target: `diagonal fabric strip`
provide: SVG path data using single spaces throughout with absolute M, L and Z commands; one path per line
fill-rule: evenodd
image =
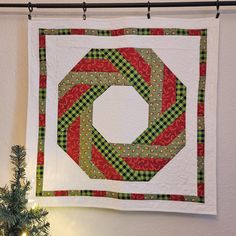
M 93 126 L 92 135 L 92 142 L 98 150 L 102 153 L 105 158 L 113 167 L 123 178 L 124 180 L 129 181 L 143 181 L 150 180 L 150 178 L 154 176 L 157 173 L 154 171 L 136 171 L 132 170 L 126 162 L 119 155 L 113 148 L 103 137 Z
M 80 97 L 80 99 L 75 102 L 63 115 L 58 121 L 58 129 L 59 131 L 63 131 L 67 129 L 70 124 L 77 118 L 86 107 L 92 104 L 94 100 L 107 90 L 109 86 L 104 85 L 98 86 L 99 85 L 94 85 L 85 93 Z
M 104 57 L 111 61 L 112 64 L 119 70 L 122 75 L 127 78 L 130 83 L 144 99 L 147 103 L 149 100 L 149 94 L 150 92 L 148 84 L 146 82 L 131 64 L 116 50 L 114 49 L 103 49 Z
M 87 53 L 85 57 L 94 59 L 94 58 L 98 59 L 102 59 L 104 58 L 109 60 L 118 70 L 125 78 L 127 78 L 130 83 L 140 94 L 144 99 L 144 100 L 148 102 L 149 100 L 149 95 L 150 91 L 148 83 L 145 80 L 130 63 L 122 54 L 122 50 L 119 52 L 120 49 L 116 50 L 117 49 L 93 49 L 88 53 Z
M 131 169 L 129 167 L 127 163 L 122 159 L 121 159 L 117 153 L 111 146 L 95 128 L 93 128 L 92 133 L 92 142 L 96 147 L 104 156 L 117 172 L 126 180 L 135 180 L 135 172 Z
M 157 158 L 171 158 L 177 154 L 185 145 L 185 131 L 184 131 L 178 135 L 171 143 L 165 146 L 159 145 L 161 144 L 157 145 L 135 144 L 111 144 L 112 146 L 118 153 L 121 157 L 126 157 L 130 158 L 134 157 Z
M 159 119 L 150 127 L 149 127 L 132 143 L 135 144 L 151 144 L 156 137 L 160 134 L 178 118 L 181 114 L 185 112 L 186 106 L 186 99 L 183 97 L 179 100 L 161 115 Z

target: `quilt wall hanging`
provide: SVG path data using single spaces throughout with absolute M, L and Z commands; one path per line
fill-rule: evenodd
M 109 208 L 125 210 L 165 211 L 210 214 L 216 214 L 216 106 L 218 47 L 218 34 L 219 22 L 215 19 L 171 19 L 153 18 L 149 20 L 145 18 L 128 18 L 126 19 L 92 20 L 64 19 L 35 19 L 29 22 L 29 87 L 27 133 L 28 174 L 33 186 L 29 197 L 30 201 L 45 206 L 80 206 Z

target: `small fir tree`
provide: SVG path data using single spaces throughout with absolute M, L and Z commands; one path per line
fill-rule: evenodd
M 26 176 L 25 169 L 26 165 L 25 158 L 26 155 L 25 148 L 22 146 L 17 145 L 12 147 L 11 163 L 13 164 L 13 177 L 10 184 L 10 187 L 6 186 L 0 189 L 0 236 L 22 236 L 20 235 L 28 236 L 44 236 L 49 235 L 49 224 L 47 221 L 46 216 L 48 213 L 46 210 L 38 207 L 34 207 L 30 209 L 27 209 L 26 205 L 28 201 L 26 197 L 27 193 L 30 189 L 30 182 L 26 180 Z

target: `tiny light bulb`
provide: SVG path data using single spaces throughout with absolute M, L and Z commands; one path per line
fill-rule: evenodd
M 35 202 L 32 207 L 33 211 L 37 206 L 37 204 Z
M 33 203 L 35 201 L 33 199 L 29 199 L 28 201 L 29 203 Z
M 21 236 L 27 236 L 27 233 L 25 232 L 23 232 Z

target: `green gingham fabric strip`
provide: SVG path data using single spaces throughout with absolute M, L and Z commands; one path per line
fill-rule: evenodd
M 131 181 L 135 180 L 134 172 L 123 159 L 121 159 L 117 153 L 111 146 L 95 128 L 93 126 L 92 135 L 92 142 L 96 147 L 104 156 L 107 160 L 113 167 L 124 179 L 125 180 Z
M 39 48 L 39 55 L 40 61 L 46 61 L 46 49 L 44 48 Z
M 109 86 L 103 85 L 94 85 L 75 102 L 70 109 L 68 109 L 58 121 L 58 132 L 61 132 L 67 129 L 70 125 L 81 113 L 85 108 L 93 103 L 95 99 L 101 95 L 103 93 L 109 88 Z
M 127 181 L 147 181 L 157 173 L 154 171 L 135 171 L 131 169 L 128 165 L 118 154 L 114 149 L 103 137 L 93 126 L 92 135 L 92 142 L 96 147 L 104 156 L 106 159 L 121 176 Z
M 45 127 L 39 127 L 38 134 L 38 138 L 39 140 L 43 140 L 45 136 Z
M 42 165 L 38 165 L 37 167 L 36 178 L 39 178 L 37 179 L 43 178 L 44 168 Z
M 197 180 L 198 178 L 198 183 L 204 183 L 204 170 L 200 170 L 202 171 L 198 171 Z
M 93 59 L 104 59 L 104 54 L 103 50 L 99 49 L 91 49 L 85 56 L 84 58 Z
M 154 171 L 135 171 L 137 178 L 138 181 L 148 181 L 158 172 Z
M 137 35 L 150 35 L 150 33 L 151 33 L 149 28 L 138 28 L 137 31 Z
M 67 131 L 65 130 L 61 131 L 58 131 L 57 140 L 58 145 L 65 151 L 66 151 L 67 145 Z
M 207 36 L 207 29 L 202 29 L 201 32 L 201 36 Z
M 205 91 L 202 89 L 198 91 L 198 102 L 200 103 L 204 103 Z
M 178 79 L 176 79 L 176 100 L 181 100 L 179 99 L 184 98 L 186 99 L 186 86 L 184 86 L 184 84 Z
M 45 35 L 45 29 L 40 28 L 39 31 L 39 35 Z
M 204 130 L 200 130 L 199 128 L 198 132 L 198 136 L 197 139 L 198 143 L 204 143 L 205 131 Z
M 97 30 L 97 35 L 100 36 L 111 36 L 111 31 L 109 30 Z
M 127 193 L 118 193 L 118 199 L 122 199 L 126 200 L 131 199 L 131 194 Z
M 46 98 L 46 88 L 40 88 L 39 91 L 39 99 L 41 100 L 45 100 Z
M 177 35 L 188 35 L 188 30 L 184 29 L 177 29 L 176 32 Z
M 70 34 L 71 30 L 70 32 L 70 29 L 58 29 L 58 35 L 66 35 Z
M 166 194 L 157 194 L 156 196 L 158 200 L 170 200 L 170 195 Z
M 130 83 L 143 98 L 147 103 L 149 100 L 149 96 L 150 92 L 148 84 L 147 84 L 141 76 L 129 62 L 116 50 L 114 49 L 103 49 L 105 59 L 108 59 L 120 72 L 123 76 L 127 78 Z
M 185 112 L 186 106 L 186 100 L 183 96 L 182 99 L 179 100 L 161 115 L 161 116 L 158 120 L 154 122 L 152 126 L 147 128 L 133 143 L 134 144 L 151 144 L 158 135 L 160 134 L 169 126 L 184 112 Z
M 207 51 L 203 49 L 201 49 L 200 52 L 200 63 L 206 63 L 207 55 Z
M 80 196 L 92 196 L 92 190 L 81 190 L 80 192 Z

